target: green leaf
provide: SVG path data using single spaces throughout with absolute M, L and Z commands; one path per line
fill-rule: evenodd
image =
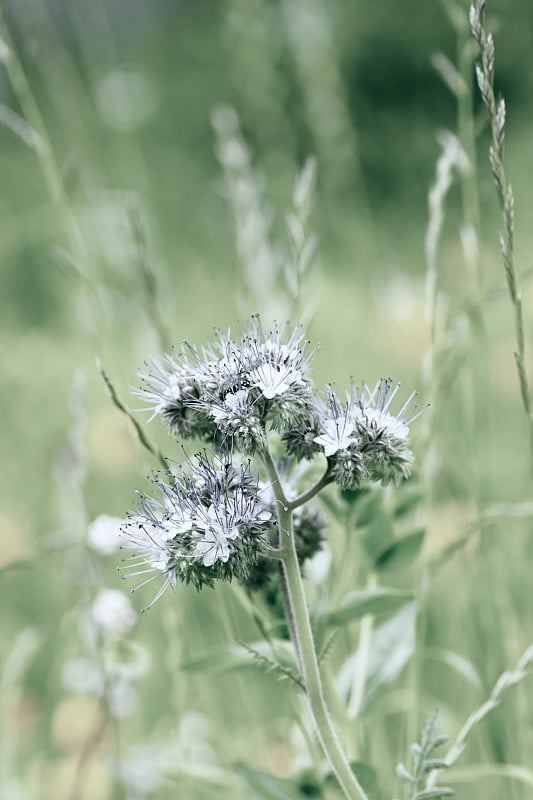
M 432 789 L 424 790 L 420 792 L 416 795 L 417 800 L 440 800 L 440 798 L 453 796 L 455 792 L 451 788 L 447 787 L 433 787 Z
M 364 527 L 373 522 L 377 515 L 383 514 L 383 493 L 379 490 L 375 490 L 368 494 L 364 500 L 355 521 L 357 527 Z
M 249 789 L 254 792 L 253 797 L 268 800 L 301 800 L 301 795 L 297 786 L 293 780 L 282 779 L 242 763 L 235 766 L 235 771 L 243 780 Z
M 400 607 L 413 598 L 413 594 L 388 587 L 377 587 L 371 589 L 351 592 L 342 599 L 340 607 L 325 614 L 327 625 L 343 625 L 369 614 L 378 615 L 393 611 Z
M 404 783 L 411 786 L 415 784 L 415 779 L 413 775 L 409 772 L 403 763 L 399 763 L 396 767 L 396 774 L 399 779 Z
M 398 569 L 407 566 L 414 561 L 422 546 L 425 534 L 425 529 L 418 529 L 412 533 L 396 541 L 385 549 L 376 557 L 375 564 L 376 569 L 384 571 Z
M 346 514 L 346 510 L 334 501 L 328 494 L 323 492 L 317 496 L 321 502 L 332 515 L 336 520 L 342 522 L 345 518 Z
M 377 796 L 378 792 L 377 773 L 373 767 L 367 764 L 360 762 L 350 762 L 351 769 L 367 794 L 371 796 Z M 334 788 L 341 792 L 338 782 L 334 775 L 330 772 L 325 777 L 325 783 L 328 788 Z
M 340 495 L 343 501 L 352 506 L 358 503 L 365 498 L 366 498 L 371 491 L 370 489 L 365 487 L 352 490 L 340 490 Z
M 424 658 L 443 663 L 465 678 L 471 685 L 478 689 L 482 687 L 481 679 L 477 670 L 473 663 L 468 659 L 452 650 L 437 648 L 427 648 L 424 653 Z
M 364 708 L 370 699 L 381 686 L 391 682 L 398 676 L 405 666 L 415 649 L 415 626 L 417 605 L 414 601 L 405 605 L 392 617 L 375 630 L 370 645 L 370 651 L 368 655 L 364 697 L 362 707 Z M 360 669 L 365 660 L 357 649 L 344 663 L 338 674 L 335 682 L 340 695 L 349 702 L 353 681 L 354 674 Z
M 362 536 L 362 543 L 369 558 L 374 562 L 378 556 L 394 543 L 394 532 L 392 518 L 383 510 L 378 510 L 374 515 L 371 523 L 366 526 Z
M 289 667 L 282 664 L 280 660 L 274 660 L 263 652 L 261 652 L 249 645 L 244 644 L 245 649 L 249 651 L 251 655 L 255 658 L 256 662 L 268 672 L 277 674 L 279 678 L 283 680 L 288 679 L 292 680 L 299 688 L 305 691 L 305 686 L 302 677 L 296 673 Z
M 419 504 L 422 499 L 423 495 L 420 487 L 409 487 L 398 492 L 398 499 L 395 504 L 393 513 L 395 518 L 400 518 L 405 516 L 415 508 Z

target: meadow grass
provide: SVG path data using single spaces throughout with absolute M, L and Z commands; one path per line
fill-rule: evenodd
M 141 26 L 121 35 L 114 4 L 56 9 L 49 4 L 9 3 L 4 8 L 1 163 L 6 189 L 0 201 L 2 232 L 2 407 L 1 566 L 0 795 L 10 798 L 258 798 L 339 797 L 291 675 L 294 668 L 276 597 L 251 595 L 234 583 L 197 593 L 189 586 L 167 593 L 116 642 L 86 633 L 88 614 L 101 588 L 125 589 L 115 570 L 121 555 L 102 557 L 87 547 L 87 525 L 102 513 L 123 517 L 164 455 L 179 460 L 180 452 L 157 421 L 135 414 L 157 455 L 143 447 L 130 420 L 111 402 L 97 365 L 99 359 L 123 405 L 139 407 L 130 390 L 144 361 L 185 338 L 197 343 L 259 310 L 271 316 L 306 315 L 308 337 L 322 344 L 313 375 L 318 386 L 333 379 L 342 393 L 350 375 L 373 384 L 382 374 L 414 387 L 431 407 L 414 427 L 415 475 L 402 487 L 349 498 L 331 486 L 323 497 L 331 564 L 323 581 L 318 562 L 306 582 L 327 701 L 339 735 L 370 798 L 422 798 L 438 784 L 454 788 L 457 797 L 527 799 L 533 784 L 533 696 L 526 652 L 533 639 L 533 605 L 528 568 L 531 551 L 531 481 L 526 422 L 532 295 L 527 271 L 531 249 L 528 122 L 531 81 L 513 67 L 514 46 L 525 54 L 520 2 L 489 5 L 487 25 L 496 32 L 496 94 L 502 86 L 508 109 L 505 174 L 514 191 L 514 261 L 509 263 L 509 213 L 501 222 L 488 160 L 489 130 L 473 76 L 478 53 L 464 2 L 436 3 L 408 27 L 414 4 L 405 3 L 389 20 L 370 9 L 363 22 L 346 3 L 230 2 L 147 13 Z M 111 712 L 107 693 L 65 689 L 65 664 L 90 654 L 104 664 L 137 664 L 122 716 Z M 444 760 L 442 772 L 420 767 L 415 783 L 399 779 L 417 770 L 410 749 L 437 708 L 434 737 L 449 736 L 433 755 Z M 316 154 L 314 204 L 300 239 L 294 183 L 309 154 Z M 371 567 L 384 531 L 405 537 L 423 529 L 408 555 Z M 396 590 L 379 606 L 367 606 L 352 592 L 372 591 L 377 583 Z M 232 134 L 246 151 L 244 162 L 224 161 L 223 137 Z M 262 246 L 268 254 L 261 275 L 253 272 L 253 250 Z M 325 613 L 337 613 L 334 640 L 322 628 Z M 137 611 L 154 596 L 149 586 L 132 598 Z M 302 248 L 316 234 L 309 274 Z M 263 651 L 265 625 L 275 640 L 274 649 Z M 505 273 L 499 249 L 499 229 L 504 230 Z

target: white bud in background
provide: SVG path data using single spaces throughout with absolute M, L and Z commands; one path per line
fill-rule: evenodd
M 92 615 L 94 620 L 100 627 L 109 632 L 118 636 L 124 635 L 132 628 L 136 621 L 136 613 L 131 604 L 127 596 L 118 590 L 112 589 L 103 589 L 97 596 L 92 605 Z
M 135 690 L 129 682 L 122 680 L 118 680 L 111 685 L 107 695 L 107 701 L 110 713 L 116 719 L 125 719 L 131 716 L 135 711 L 137 707 L 137 694 Z
M 119 530 L 124 521 L 123 519 L 103 514 L 99 516 L 88 526 L 87 533 L 87 542 L 90 547 L 101 555 L 106 556 L 116 552 L 120 546 Z
M 105 680 L 100 669 L 99 665 L 89 658 L 83 657 L 69 659 L 64 665 L 62 672 L 62 685 L 65 690 L 78 693 L 92 693 L 98 695 L 102 695 L 105 684 Z

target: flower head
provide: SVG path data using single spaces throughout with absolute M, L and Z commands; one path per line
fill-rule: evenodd
M 315 444 L 319 445 L 328 459 L 332 473 L 337 483 L 343 488 L 356 488 L 366 476 L 366 472 L 360 448 L 360 442 L 356 425 L 359 410 L 350 396 L 343 405 L 332 387 L 328 386 L 326 392 L 326 402 L 319 402 L 319 435 L 314 438 Z
M 415 413 L 416 407 L 410 411 L 417 392 L 413 392 L 395 415 L 391 414 L 391 406 L 400 389 L 399 382 L 394 388 L 391 379 L 380 379 L 372 392 L 363 382 L 360 391 L 352 384 L 350 400 L 357 410 L 356 427 L 369 476 L 374 480 L 378 480 L 385 484 L 393 482 L 398 483 L 409 475 L 413 458 L 409 445 L 409 426 L 422 412 Z
M 140 507 L 123 528 L 123 534 L 133 555 L 127 568 L 134 575 L 151 574 L 150 580 L 159 575 L 163 576 L 164 582 L 155 599 L 170 585 L 174 587 L 180 582 L 193 583 L 198 589 L 205 584 L 212 585 L 215 579 L 230 580 L 234 577 L 242 580 L 261 554 L 265 554 L 269 547 L 267 535 L 273 524 L 272 512 L 259 500 L 257 481 L 252 475 L 249 464 L 236 466 L 227 460 L 210 460 L 205 456 L 198 456 L 195 463 L 190 461 L 176 469 L 175 479 L 172 485 L 158 478 L 153 479 L 159 491 L 159 498 L 141 497 Z
M 400 387 L 399 383 L 393 390 L 391 379 L 381 379 L 371 392 L 364 382 L 359 390 L 353 383 L 344 405 L 330 386 L 327 390 L 326 403 L 319 403 L 319 433 L 313 440 L 322 450 L 329 462 L 335 480 L 344 489 L 354 489 L 365 480 L 379 481 L 385 484 L 397 482 L 409 475 L 412 458 L 408 440 L 410 424 L 419 414 L 408 414 L 416 393 L 412 394 L 396 415 L 391 414 L 391 407 Z
M 152 360 L 141 374 L 144 386 L 137 392 L 153 411 L 152 416 L 160 416 L 173 434 L 184 437 L 198 436 L 212 438 L 218 431 L 224 441 L 229 441 L 247 453 L 253 453 L 256 448 L 262 445 L 267 424 L 276 430 L 281 430 L 304 417 L 312 403 L 313 391 L 310 376 L 310 364 L 313 353 L 306 353 L 307 347 L 299 325 L 294 330 L 276 325 L 267 332 L 263 327 L 259 317 L 255 316 L 236 339 L 229 332 L 217 331 L 214 341 L 199 350 L 186 341 L 180 351 Z
M 222 437 L 222 443 L 231 446 L 235 444 L 244 453 L 251 455 L 265 443 L 265 433 L 260 414 L 260 405 L 248 389 L 239 389 L 234 392 L 229 392 L 223 399 L 213 396 L 209 405 L 204 399 L 202 405 L 214 420 L 218 430 Z

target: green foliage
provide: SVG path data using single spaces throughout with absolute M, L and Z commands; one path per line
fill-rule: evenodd
M 415 627 L 417 606 L 414 601 L 406 604 L 389 619 L 374 629 L 367 648 L 363 649 L 361 645 L 344 661 L 337 678 L 337 688 L 349 705 L 353 692 L 353 679 L 361 670 L 365 669 L 365 678 L 363 695 L 359 702 L 363 710 L 378 693 L 382 692 L 400 676 L 415 651 Z
M 394 611 L 414 598 L 412 594 L 388 587 L 379 587 L 351 592 L 343 597 L 339 607 L 326 613 L 326 621 L 328 625 L 335 626 L 344 625 L 359 619 L 368 614 L 377 616 Z
M 409 565 L 413 562 L 420 550 L 424 541 L 425 529 L 419 529 L 396 541 L 381 552 L 375 560 L 375 566 L 378 571 L 386 571 L 395 570 Z
M 438 713 L 434 712 L 425 722 L 419 743 L 414 743 L 411 748 L 412 756 L 412 768 L 410 772 L 402 763 L 398 765 L 396 771 L 398 777 L 407 787 L 409 800 L 435 800 L 455 794 L 451 788 L 435 786 L 431 788 L 426 788 L 426 778 L 433 770 L 442 769 L 447 766 L 445 761 L 436 757 L 436 751 L 448 741 L 448 737 L 438 734 L 439 718 Z
M 373 767 L 365 763 L 353 761 L 351 764 L 353 771 L 358 775 L 365 790 L 371 797 L 375 797 L 379 796 L 378 791 L 379 784 L 377 770 Z M 332 774 L 328 773 L 325 778 L 325 784 L 327 787 L 336 788 L 338 794 L 339 790 L 337 782 Z
M 531 482 L 527 448 L 532 285 L 527 254 L 532 252 L 530 119 L 533 88 L 527 0 L 487 0 L 473 39 L 466 2 L 402 0 L 394 4 L 315 0 L 224 0 L 220 3 L 147 3 L 5 0 L 0 47 L 5 76 L 0 88 L 1 254 L 0 331 L 2 481 L 0 487 L 0 795 L 48 800 L 121 794 L 122 765 L 134 763 L 132 793 L 144 797 L 141 779 L 164 776 L 150 796 L 196 800 L 341 796 L 313 738 L 300 733 L 307 716 L 273 560 L 251 569 L 254 596 L 234 584 L 198 596 L 191 586 L 168 592 L 118 646 L 95 642 L 97 660 L 111 652 L 118 664 L 133 644 L 151 654 L 151 670 L 135 682 L 136 706 L 129 717 L 100 723 L 101 696 L 64 688 L 65 664 L 84 655 L 82 639 L 92 602 L 100 588 L 122 588 L 115 573 L 122 554 L 100 557 L 84 545 L 86 525 L 103 512 L 121 517 L 132 502 L 132 485 L 147 490 L 146 474 L 184 456 L 156 424 L 139 415 L 128 391 L 136 369 L 151 354 L 259 311 L 281 321 L 303 312 L 312 339 L 323 345 L 315 376 L 317 384 L 336 378 L 343 398 L 345 374 L 374 381 L 381 373 L 418 386 L 421 405 L 431 403 L 417 424 L 416 475 L 399 487 L 325 491 L 319 500 L 327 520 L 326 547 L 302 566 L 328 703 L 370 800 L 394 796 L 396 782 L 391 765 L 402 759 L 426 709 L 439 706 L 448 731 L 459 731 L 455 765 L 444 773 L 461 798 L 530 798 L 533 696 L 523 679 L 530 666 L 506 673 L 528 641 L 533 615 L 531 584 Z M 74 371 L 86 373 L 85 427 L 73 437 L 85 446 L 83 498 L 79 480 L 80 463 L 65 445 L 71 426 L 68 401 Z M 219 104 L 231 105 L 238 132 L 222 155 L 223 138 L 208 122 Z M 182 737 L 191 747 L 177 755 L 171 737 L 191 711 L 199 718 Z M 41 645 L 24 660 L 13 657 L 30 628 Z M 412 758 L 402 796 L 411 798 L 420 768 Z M 136 609 L 150 602 L 155 591 L 147 586 L 133 596 Z M 241 209 L 237 219 L 227 179 L 232 168 Z M 313 210 L 292 188 L 296 186 L 316 190 Z M 293 445 L 313 456 L 315 430 Z M 447 796 L 418 780 L 417 798 Z M 116 408 L 112 408 L 94 358 L 106 364 L 107 386 Z M 475 62 L 481 66 L 483 96 L 473 83 Z M 301 552 L 312 557 L 318 540 L 310 537 Z M 494 696 L 488 693 L 498 675 L 505 676 Z M 496 51 L 490 70 L 489 33 Z

